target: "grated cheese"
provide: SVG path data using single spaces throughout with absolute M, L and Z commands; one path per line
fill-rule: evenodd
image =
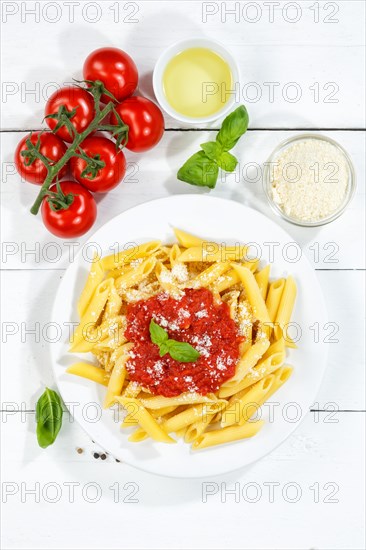
M 276 159 L 276 163 L 273 169 L 272 178 L 272 196 L 274 201 L 283 211 L 288 216 L 301 221 L 317 221 L 329 216 L 339 208 L 344 200 L 348 185 L 348 165 L 342 152 L 333 144 L 319 139 L 309 138 L 290 144 Z
M 188 279 L 188 270 L 186 264 L 182 263 L 177 263 L 173 266 L 172 271 L 172 275 L 177 281 L 182 283 L 187 281 Z
M 207 310 L 203 309 L 203 310 L 196 312 L 195 316 L 200 319 L 201 318 L 208 317 L 208 313 Z

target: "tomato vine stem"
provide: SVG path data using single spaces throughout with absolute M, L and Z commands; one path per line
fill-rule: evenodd
M 59 172 L 68 162 L 74 156 L 82 157 L 77 151 L 82 142 L 92 133 L 96 131 L 105 129 L 105 125 L 103 125 L 103 121 L 114 109 L 115 104 L 111 100 L 102 110 L 100 107 L 100 97 L 104 90 L 103 84 L 96 81 L 95 86 L 87 90 L 93 94 L 95 105 L 95 114 L 94 118 L 87 128 L 79 134 L 74 127 L 67 114 L 60 112 L 60 126 L 65 125 L 71 136 L 74 136 L 74 140 L 63 156 L 52 166 L 36 148 L 32 149 L 32 154 L 44 162 L 47 169 L 47 176 L 33 205 L 30 210 L 31 214 L 37 215 L 44 198 L 47 194 L 50 187 L 54 182 Z M 113 132 L 118 136 L 116 146 L 117 150 L 121 146 L 122 136 L 128 136 L 128 128 L 118 116 L 118 125 L 107 125 L 109 130 Z

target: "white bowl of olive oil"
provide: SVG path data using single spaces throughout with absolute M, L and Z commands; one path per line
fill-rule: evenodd
M 238 99 L 236 95 L 240 93 L 239 76 L 239 71 L 236 61 L 227 49 L 219 43 L 210 39 L 199 38 L 185 40 L 174 44 L 164 51 L 156 63 L 153 75 L 153 85 L 156 98 L 162 108 L 175 119 L 185 123 L 198 124 L 213 122 L 230 111 Z

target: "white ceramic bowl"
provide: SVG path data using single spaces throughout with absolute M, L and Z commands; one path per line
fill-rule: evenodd
M 178 42 L 172 45 L 163 52 L 156 63 L 153 75 L 153 86 L 155 95 L 158 102 L 165 112 L 175 119 L 185 123 L 193 124 L 213 122 L 232 110 L 235 104 L 235 93 L 231 93 L 228 100 L 218 112 L 206 117 L 188 117 L 176 111 L 167 100 L 163 87 L 163 77 L 166 67 L 170 60 L 178 54 L 187 49 L 194 48 L 206 48 L 211 50 L 221 56 L 228 64 L 231 70 L 233 81 L 233 89 L 239 81 L 239 69 L 235 59 L 227 49 L 222 45 L 214 40 L 202 38 L 194 38 Z

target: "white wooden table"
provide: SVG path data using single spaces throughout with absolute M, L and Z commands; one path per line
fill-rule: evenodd
M 2 515 L 2 542 L 5 549 L 123 548 L 342 549 L 364 549 L 364 423 L 365 417 L 363 339 L 365 151 L 364 82 L 364 30 L 365 4 L 361 1 L 314 2 L 118 2 L 2 2 L 2 106 L 1 135 L 2 177 L 2 365 L 1 369 Z M 336 343 L 329 343 L 329 362 L 324 381 L 311 411 L 292 437 L 265 458 L 247 469 L 209 480 L 176 480 L 145 474 L 107 456 L 105 461 L 92 455 L 102 452 L 67 415 L 57 443 L 45 451 L 36 446 L 34 405 L 44 385 L 54 386 L 50 362 L 50 344 L 43 331 L 50 321 L 54 295 L 70 259 L 70 245 L 47 234 L 40 220 L 27 213 L 36 193 L 35 187 L 20 182 L 12 163 L 14 149 L 26 131 L 40 128 L 44 103 L 56 84 L 81 76 L 82 61 L 91 50 L 104 45 L 115 45 L 131 53 L 140 70 L 140 92 L 151 96 L 151 71 L 162 49 L 173 42 L 197 34 L 222 41 L 235 55 L 241 67 L 244 102 L 250 114 L 250 129 L 237 148 L 241 176 L 229 175 L 211 194 L 242 202 L 272 217 L 256 173 L 278 142 L 303 130 L 320 131 L 341 143 L 352 156 L 358 179 L 357 195 L 344 215 L 332 224 L 316 229 L 301 229 L 276 219 L 300 245 L 316 269 L 324 292 L 331 322 L 337 325 Z M 189 155 L 212 134 L 213 128 L 188 129 L 167 118 L 165 136 L 155 151 L 139 156 L 127 153 L 130 173 L 122 185 L 99 201 L 96 229 L 123 210 L 151 199 L 181 193 L 201 192 L 175 179 L 176 170 Z M 329 330 L 320 330 L 320 339 L 328 338 Z M 75 247 L 75 252 L 86 239 L 86 235 Z

